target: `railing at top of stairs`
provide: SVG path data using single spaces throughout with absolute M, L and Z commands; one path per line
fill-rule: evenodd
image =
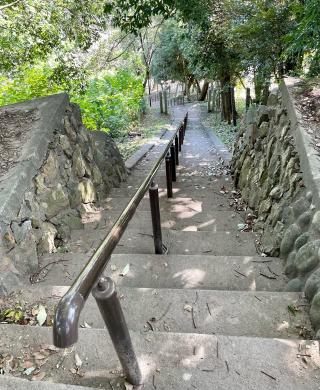
M 56 309 L 53 330 L 54 344 L 60 348 L 66 348 L 76 343 L 78 339 L 78 325 L 80 314 L 91 291 L 97 302 L 100 311 L 109 331 L 110 336 L 128 381 L 134 385 L 139 385 L 142 381 L 142 377 L 126 323 L 117 294 L 114 282 L 109 278 L 102 278 L 102 274 L 110 260 L 112 254 L 126 229 L 129 222 L 133 217 L 140 202 L 149 189 L 149 193 L 152 219 L 155 250 L 155 254 L 164 254 L 164 246 L 162 242 L 158 187 L 154 182 L 154 178 L 163 160 L 165 160 L 166 170 L 167 194 L 169 198 L 173 196 L 172 181 L 176 181 L 176 166 L 179 162 L 179 154 L 183 143 L 188 120 L 188 112 L 184 119 L 174 132 L 165 149 L 152 168 L 149 173 L 100 245 L 86 264 L 77 278 L 68 291 L 61 299 Z

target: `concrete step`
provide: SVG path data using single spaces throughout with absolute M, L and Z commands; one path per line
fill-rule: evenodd
M 308 334 L 311 334 L 311 326 L 307 312 L 309 307 L 302 293 L 253 291 L 226 291 L 206 290 L 174 289 L 132 288 L 119 285 L 118 292 L 124 313 L 130 330 L 145 332 L 157 332 L 161 331 L 170 332 L 209 334 L 219 334 L 223 335 L 274 338 L 292 338 L 297 339 L 303 330 L 308 330 Z M 57 303 L 70 287 L 66 286 L 47 286 L 43 288 L 29 289 L 16 296 L 19 302 L 27 302 L 33 306 L 43 303 L 51 315 Z M 80 324 L 88 323 L 92 328 L 104 328 L 105 325 L 94 299 L 90 296 L 80 317 Z M 295 315 L 287 307 L 296 307 Z
M 107 269 L 106 274 L 112 277 L 116 284 L 128 287 L 157 288 L 174 288 L 199 289 L 248 291 L 283 291 L 288 281 L 283 273 L 283 261 L 277 258 L 265 258 L 249 256 L 228 256 L 188 255 L 165 255 L 167 256 L 131 254 L 127 255 L 114 254 Z M 130 264 L 130 269 L 125 278 L 120 275 L 126 264 Z
M 222 200 L 229 199 L 232 194 L 229 193 L 225 194 L 220 193 L 220 189 L 216 191 L 212 188 L 203 187 L 197 186 L 193 187 L 179 188 L 175 187 L 175 183 L 173 183 L 173 198 L 170 200 L 173 200 L 178 197 L 181 198 L 191 198 L 204 201 L 209 200 L 216 196 L 218 197 L 220 203 Z M 131 198 L 136 192 L 139 187 L 137 186 L 132 186 L 128 185 L 127 187 L 113 188 L 110 193 L 110 198 L 114 198 L 123 197 Z M 166 187 L 159 187 L 159 197 L 160 199 L 164 198 L 167 199 L 167 191 Z M 144 197 L 149 198 L 148 191 Z
M 224 197 L 217 193 L 213 193 L 210 197 L 205 198 L 188 196 L 189 197 L 176 196 L 170 199 L 163 197 L 160 198 L 160 211 L 164 211 L 172 213 L 179 213 L 188 211 L 196 213 L 206 212 L 210 212 L 218 210 L 228 210 L 232 211 L 232 209 L 229 205 L 229 197 Z M 131 197 L 115 197 L 113 198 L 109 197 L 102 203 L 102 207 L 107 211 L 117 210 L 122 211 L 127 206 L 131 199 Z M 141 211 L 146 211 L 150 210 L 150 202 L 147 197 L 142 199 L 137 209 Z
M 277 258 L 266 258 L 247 256 L 230 256 L 190 255 L 169 255 L 161 256 L 157 255 L 125 254 L 114 254 L 107 270 L 107 275 L 111 276 L 117 284 L 129 287 L 207 289 L 219 290 L 284 291 L 287 281 L 283 269 L 282 261 Z M 52 285 L 61 285 L 70 284 L 78 275 L 89 258 L 89 254 L 81 253 L 75 253 L 57 254 L 42 256 L 41 266 L 54 262 L 41 284 Z M 124 278 L 119 275 L 127 264 L 131 264 L 128 276 Z M 115 272 L 111 270 L 111 266 L 116 268 Z
M 211 176 L 201 177 L 198 175 L 183 175 L 179 173 L 177 177 L 177 181 L 173 183 L 173 188 L 180 188 L 189 189 L 201 187 L 210 188 L 220 190 L 223 186 L 228 189 L 232 190 L 234 188 L 232 180 L 230 176 Z M 127 178 L 128 179 L 119 186 L 122 188 L 126 188 L 129 186 L 139 186 L 143 181 L 146 177 L 148 172 L 143 173 L 140 171 L 138 172 L 134 172 Z M 156 175 L 155 178 L 155 182 L 161 187 L 166 187 L 166 179 L 165 175 Z
M 256 250 L 254 242 L 255 235 L 251 233 L 242 233 L 234 234 L 230 232 L 217 232 L 195 231 L 190 232 L 186 231 L 177 231 L 168 229 L 162 232 L 163 237 L 163 241 L 168 250 L 168 254 L 183 254 L 187 255 L 194 254 L 208 254 L 216 256 L 252 256 L 256 255 Z M 114 253 L 132 254 L 136 253 L 143 254 L 154 254 L 154 244 L 152 235 L 146 235 L 138 231 L 130 230 L 126 232 L 116 248 Z
M 181 213 L 170 213 L 162 211 L 160 216 L 161 220 L 161 225 L 163 229 L 167 229 L 187 231 L 209 231 L 213 232 L 220 231 L 238 231 L 238 225 L 243 223 L 244 219 L 241 214 L 233 211 L 218 210 L 208 213 L 193 213 L 192 211 L 188 211 Z M 152 228 L 151 215 L 150 211 L 137 211 L 135 215 L 129 224 L 127 229 L 135 229 L 140 231 L 143 233 L 152 233 Z M 114 213 L 107 213 L 104 219 L 98 225 L 95 223 L 86 225 L 86 230 L 101 230 L 104 232 L 109 230 L 115 222 L 119 214 L 118 212 Z M 76 233 L 74 234 L 78 236 L 80 234 Z
M 48 381 L 32 381 L 25 379 L 16 378 L 12 376 L 6 375 L 2 375 L 0 378 L 0 386 L 1 390 L 26 390 L 24 389 L 33 390 L 92 390 L 92 387 L 85 386 L 81 386 L 59 383 L 52 383 Z
M 146 333 L 131 332 L 133 342 L 143 375 L 146 389 L 165 390 L 171 389 L 186 390 L 198 389 L 205 390 L 212 390 L 212 383 L 219 390 L 239 389 L 244 390 L 269 390 L 277 388 L 283 390 L 316 390 L 319 386 L 319 343 L 315 341 L 270 339 L 207 335 L 150 332 Z M 72 349 L 51 353 L 40 370 L 48 373 L 44 380 L 101 388 L 111 390 L 123 386 L 123 380 L 120 376 L 120 366 L 109 338 L 105 330 L 89 329 L 79 329 L 79 342 Z M 15 357 L 21 356 L 22 347 L 24 356 L 21 361 L 26 357 L 42 350 L 41 346 L 52 343 L 52 332 L 50 328 L 1 325 L 0 330 L 3 338 L 2 353 L 7 353 Z M 75 352 L 83 363 L 78 375 L 71 372 L 75 370 Z
M 235 230 L 221 231 L 196 231 L 193 225 L 187 225 L 187 228 L 182 231 L 170 229 L 162 229 L 163 242 L 167 249 L 168 254 L 184 254 L 188 255 L 195 254 L 208 254 L 216 256 L 253 256 L 257 254 L 255 246 L 256 234 L 249 232 L 236 232 Z M 142 230 L 140 225 L 136 226 L 131 222 L 128 227 L 116 248 L 114 253 L 133 254 L 154 254 L 154 244 L 152 231 L 146 231 Z M 73 233 L 73 238 L 66 246 L 70 252 L 77 253 L 92 253 L 97 248 L 108 232 L 108 228 L 95 229 L 88 231 L 84 234 L 82 230 Z
M 254 256 L 257 254 L 254 242 L 256 236 L 252 233 L 248 232 L 218 231 L 214 232 L 208 231 L 182 231 L 167 229 L 163 229 L 162 234 L 163 242 L 167 249 L 167 254 L 180 254 L 189 255 L 198 254 L 218 256 Z M 127 254 L 154 254 L 154 244 L 152 232 L 144 233 L 138 227 L 136 230 L 133 226 L 126 231 L 115 249 L 114 253 Z M 70 241 L 67 245 L 68 250 L 74 253 L 83 253 L 90 254 L 98 247 L 106 232 L 100 229 L 100 233 L 79 234 L 79 239 Z

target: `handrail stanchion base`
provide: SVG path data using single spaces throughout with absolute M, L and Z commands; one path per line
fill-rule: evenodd
M 176 164 L 178 167 L 179 163 L 179 139 L 177 134 L 175 137 L 175 156 Z
M 120 361 L 128 382 L 134 385 L 138 385 L 142 384 L 142 376 L 134 350 L 131 339 L 125 319 L 117 293 L 115 284 L 111 278 L 100 279 L 100 282 L 93 288 L 92 293 L 98 305 L 101 314 L 103 318 Z
M 172 181 L 175 182 L 176 182 L 177 178 L 176 177 L 176 165 L 175 150 L 175 146 L 172 144 L 170 147 L 171 166 L 172 172 Z
M 167 197 L 169 198 L 171 198 L 173 197 L 172 184 L 172 170 L 171 165 L 172 163 L 171 158 L 169 154 L 168 153 L 165 159 L 166 171 L 167 193 Z
M 160 211 L 159 200 L 158 185 L 156 185 L 153 181 L 150 187 L 149 186 L 149 191 L 150 205 L 152 221 L 155 250 L 155 254 L 163 254 L 163 244 L 162 239 L 161 222 Z

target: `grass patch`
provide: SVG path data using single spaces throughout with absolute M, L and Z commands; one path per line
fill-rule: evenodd
M 201 113 L 202 121 L 205 127 L 210 128 L 221 140 L 227 147 L 231 152 L 240 126 L 241 119 L 239 117 L 237 126 L 229 125 L 225 122 L 221 121 L 221 116 L 220 112 L 210 113 L 207 112 L 207 103 L 201 103 Z

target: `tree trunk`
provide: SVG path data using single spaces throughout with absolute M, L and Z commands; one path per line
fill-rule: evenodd
M 202 93 L 201 92 L 201 88 L 198 80 L 196 79 L 195 78 L 195 82 L 198 94 Z
M 230 123 L 231 125 L 232 110 L 231 101 L 230 86 L 230 82 L 231 78 L 230 75 L 227 75 L 221 79 L 220 82 L 222 94 L 221 98 L 222 104 L 221 117 L 222 121 L 227 121 L 229 125 Z
M 209 86 L 209 82 L 206 80 L 205 80 L 203 85 L 199 99 L 199 101 L 203 101 L 207 98 L 206 97 L 208 90 Z

